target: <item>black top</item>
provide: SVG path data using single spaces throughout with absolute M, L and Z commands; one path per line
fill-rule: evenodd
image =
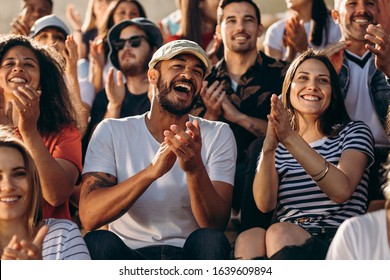
M 125 83 L 125 98 L 122 104 L 120 114 L 120 118 L 137 115 L 140 115 L 150 110 L 150 106 L 151 104 L 147 92 L 139 95 L 137 95 L 130 93 Z M 90 138 L 95 127 L 99 123 L 103 120 L 105 114 L 107 109 L 108 101 L 105 89 L 103 89 L 97 94 L 92 106 L 91 113 L 91 117 L 86 134 L 83 139 L 83 155 L 84 155 Z

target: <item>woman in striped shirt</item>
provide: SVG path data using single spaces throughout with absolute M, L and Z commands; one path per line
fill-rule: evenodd
M 336 71 L 325 54 L 309 50 L 295 59 L 287 72 L 280 101 L 275 94 L 271 99 L 271 111 L 268 117 L 268 128 L 253 185 L 254 197 L 258 208 L 263 212 L 274 211 L 275 222 L 267 229 L 254 228 L 240 234 L 236 241 L 235 257 L 247 259 L 253 258 L 288 259 L 324 259 L 331 240 L 340 224 L 347 218 L 362 214 L 366 211 L 368 170 L 373 161 L 373 139 L 369 128 L 362 122 L 351 121 L 345 109 Z
M 68 220 L 60 219 L 49 219 L 41 220 L 42 199 L 41 188 L 38 172 L 30 153 L 22 142 L 13 135 L 12 129 L 1 125 L 0 130 L 0 247 L 1 259 L 35 259 L 54 260 L 71 259 L 75 260 L 86 259 L 90 259 L 90 256 L 82 236 L 76 224 Z

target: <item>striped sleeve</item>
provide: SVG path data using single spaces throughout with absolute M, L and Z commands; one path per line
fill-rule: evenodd
M 90 260 L 90 255 L 83 238 L 77 225 L 71 221 L 63 219 L 46 219 L 46 225 L 50 228 L 43 242 L 42 254 L 43 260 Z
M 341 132 L 341 134 L 345 134 L 345 137 L 343 137 L 342 148 L 343 151 L 349 149 L 354 149 L 366 154 L 368 157 L 368 168 L 374 163 L 374 140 L 370 129 L 364 122 L 360 121 L 353 121 L 348 129 Z

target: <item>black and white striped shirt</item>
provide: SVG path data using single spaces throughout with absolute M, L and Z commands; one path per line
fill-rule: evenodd
M 60 219 L 48 219 L 44 222 L 49 228 L 49 230 L 43 241 L 42 256 L 43 260 L 90 260 L 90 255 L 83 238 L 77 225 L 70 220 Z
M 299 225 L 305 228 L 330 227 L 337 227 L 346 219 L 350 217 L 365 213 L 366 209 L 368 190 L 368 178 L 369 168 L 373 162 L 374 158 L 373 151 L 373 138 L 370 129 L 361 120 L 348 123 L 345 128 L 341 130 L 338 136 L 333 138 L 325 137 L 319 140 L 309 144 L 313 149 L 324 157 L 330 163 L 337 165 L 339 161 L 343 151 L 350 149 L 360 151 L 368 156 L 368 163 L 361 180 L 350 199 L 341 204 L 335 203 L 323 192 L 284 146 L 281 143 L 276 150 L 275 157 L 276 167 L 279 177 L 279 189 L 278 194 L 277 217 L 278 221 L 289 222 L 295 222 L 301 218 L 309 218 L 308 222 Z

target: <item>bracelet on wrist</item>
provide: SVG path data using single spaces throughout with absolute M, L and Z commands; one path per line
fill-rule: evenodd
M 328 172 L 330 167 L 330 163 L 326 161 L 326 166 L 324 171 L 321 175 L 320 178 L 314 178 L 312 179 L 316 182 L 319 182 L 324 179 Z
M 327 161 L 325 160 L 323 168 L 318 173 L 314 175 L 309 175 L 314 179 L 316 177 L 320 176 L 326 169 L 327 165 Z

